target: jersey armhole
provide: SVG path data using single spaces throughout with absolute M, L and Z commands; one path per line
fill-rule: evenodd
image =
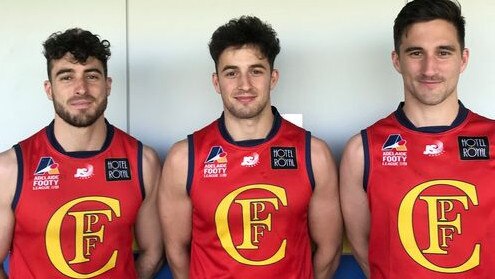
M 362 130 L 361 132 L 361 136 L 363 145 L 364 159 L 363 179 L 363 188 L 366 193 L 368 189 L 369 172 L 370 166 L 369 150 L 368 137 L 366 130 Z
M 12 201 L 11 207 L 14 212 L 15 210 L 19 200 L 22 189 L 24 172 L 23 165 L 23 159 L 20 145 L 16 143 L 13 147 L 15 151 L 17 159 L 17 177 L 16 188 L 13 200 Z
M 186 189 L 188 194 L 190 195 L 191 193 L 192 182 L 193 178 L 194 170 L 194 148 L 193 135 L 191 134 L 190 136 L 189 134 L 187 138 L 188 142 L 188 167 L 187 176 Z
M 137 157 L 138 167 L 138 172 L 139 188 L 141 192 L 142 201 L 143 200 L 144 200 L 146 196 L 146 193 L 144 185 L 143 170 L 143 145 L 139 140 L 138 142 L 138 150 L 137 154 L 138 158 Z
M 307 131 L 306 130 L 305 138 L 306 152 L 305 156 L 306 164 L 306 168 L 309 180 L 311 186 L 311 190 L 313 191 L 315 187 L 315 182 L 314 175 L 312 167 L 311 158 L 311 132 Z

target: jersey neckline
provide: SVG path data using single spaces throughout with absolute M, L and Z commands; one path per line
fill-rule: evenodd
M 398 107 L 394 114 L 399 123 L 403 126 L 411 130 L 426 133 L 442 133 L 450 130 L 457 127 L 462 124 L 467 117 L 469 110 L 463 105 L 461 101 L 458 101 L 459 107 L 458 113 L 451 125 L 443 126 L 433 126 L 417 127 L 408 119 L 403 110 L 404 102 L 400 102 Z
M 271 129 L 266 138 L 237 141 L 233 140 L 233 139 L 227 130 L 225 123 L 224 113 L 222 111 L 222 114 L 218 120 L 218 127 L 221 134 L 224 139 L 231 144 L 243 147 L 251 147 L 259 145 L 264 143 L 272 139 L 277 133 L 281 126 L 282 118 L 278 111 L 273 105 L 271 108 L 274 116 L 273 124 Z
M 87 158 L 95 156 L 106 150 L 109 146 L 113 138 L 114 132 L 114 128 L 105 118 L 105 124 L 107 128 L 107 132 L 105 140 L 100 150 L 88 151 L 79 151 L 69 152 L 65 151 L 56 138 L 54 132 L 54 119 L 46 128 L 46 134 L 49 141 L 53 148 L 59 152 L 67 156 L 77 158 Z

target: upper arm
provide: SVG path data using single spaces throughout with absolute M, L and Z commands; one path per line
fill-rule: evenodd
M 313 194 L 311 198 L 308 215 L 310 232 L 313 240 L 317 246 L 325 247 L 329 247 L 331 252 L 336 253 L 335 251 L 341 249 L 342 231 L 342 219 L 340 207 L 338 188 L 337 168 L 330 150 L 326 143 L 312 136 L 311 141 L 311 160 L 315 182 L 315 186 Z
M 186 189 L 188 166 L 188 143 L 186 139 L 173 145 L 170 150 L 163 167 L 158 196 L 159 204 L 159 213 L 163 231 L 167 251 L 177 249 L 175 248 L 183 249 L 190 244 L 192 225 L 192 207 L 190 199 Z
M 147 146 L 143 146 L 142 162 L 143 170 L 143 180 L 145 192 L 145 198 L 142 203 L 138 213 L 135 229 L 136 233 L 136 239 L 141 250 L 154 250 L 159 249 L 159 254 L 162 251 L 161 246 L 160 227 L 158 218 L 156 201 L 160 171 L 160 161 L 155 151 L 151 148 Z
M 360 133 L 350 139 L 345 148 L 343 154 L 340 167 L 340 192 L 342 204 L 342 209 L 346 231 L 352 248 L 357 257 L 362 261 L 367 261 L 368 241 L 370 226 L 370 215 L 367 194 L 363 187 L 364 167 L 365 163 L 363 142 Z
M 14 213 L 11 206 L 15 192 L 17 181 L 17 159 L 14 149 L 10 149 L 0 154 L 0 228 L 0 263 L 4 260 L 8 253 L 13 235 L 14 223 Z

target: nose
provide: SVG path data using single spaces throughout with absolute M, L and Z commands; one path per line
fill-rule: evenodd
M 433 55 L 425 55 L 423 60 L 422 67 L 422 74 L 426 76 L 432 76 L 436 74 L 437 66 L 437 60 L 435 56 Z
M 238 84 L 238 89 L 245 91 L 248 91 L 251 87 L 251 82 L 250 77 L 248 73 L 241 73 L 240 75 L 239 73 Z
M 88 89 L 87 83 L 84 77 L 80 78 L 76 78 L 75 83 L 75 93 L 79 95 L 83 95 L 87 93 L 87 87 Z

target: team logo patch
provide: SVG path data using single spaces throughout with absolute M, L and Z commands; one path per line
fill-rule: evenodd
M 127 158 L 111 158 L 105 160 L 105 164 L 106 180 L 108 181 L 112 181 L 131 180 L 131 177 L 130 166 Z
M 41 157 L 34 173 L 33 186 L 33 190 L 44 190 L 59 189 L 59 177 L 60 173 L 59 168 L 59 164 L 55 162 L 52 157 Z
M 271 165 L 272 169 L 297 169 L 296 147 L 271 147 Z
M 210 150 L 210 151 L 206 160 L 205 159 L 205 163 L 226 163 L 227 161 L 227 154 L 223 149 L 221 146 L 213 146 Z
M 460 158 L 462 160 L 487 160 L 490 158 L 489 151 L 489 144 L 488 137 L 485 136 L 481 137 L 467 137 L 459 136 L 458 139 Z
M 433 144 L 429 144 L 425 146 L 425 150 L 423 152 L 424 155 L 431 156 L 438 156 L 444 153 L 444 146 L 443 142 L 439 141 L 435 141 Z
M 382 153 L 383 151 L 382 159 L 382 165 L 387 166 L 407 166 L 407 153 L 406 140 L 399 134 L 390 134 L 382 146 Z
M 221 146 L 212 146 L 210 151 L 204 163 L 204 167 L 203 172 L 205 178 L 227 177 L 227 154 Z
M 259 154 L 255 152 L 250 155 L 246 156 L 245 155 L 241 164 L 241 166 L 248 167 L 252 167 L 256 166 L 259 162 Z
M 40 175 L 51 174 L 51 175 L 60 174 L 58 167 L 58 163 L 55 162 L 52 157 L 41 157 L 35 172 L 34 174 L 36 175 Z
M 76 172 L 74 175 L 75 178 L 82 179 L 87 179 L 92 177 L 94 172 L 94 168 L 93 165 L 89 164 L 82 168 L 77 168 Z

